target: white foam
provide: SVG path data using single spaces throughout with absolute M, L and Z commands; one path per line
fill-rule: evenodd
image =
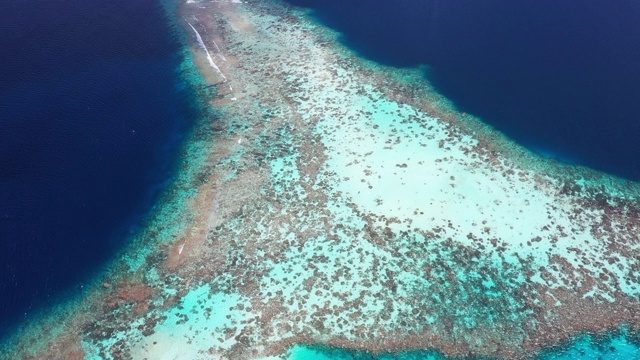
M 218 55 L 223 61 L 227 61 L 227 59 L 226 58 L 217 44 L 214 39 L 211 39 L 215 47 L 216 51 L 216 55 Z M 194 14 L 192 17 L 197 23 L 200 23 L 197 18 L 196 18 Z M 205 31 L 206 33 L 206 28 Z
M 227 61 L 225 57 L 215 41 L 216 40 L 211 39 L 216 49 L 217 53 L 217 54 L 223 61 Z
M 199 32 L 188 22 L 187 22 L 190 27 L 192 28 L 196 35 L 199 45 L 203 48 L 207 55 L 207 59 L 212 68 L 214 68 L 219 74 L 223 79 L 225 83 L 226 82 L 228 81 L 226 77 L 215 63 L 212 58 L 210 53 L 207 48 Z

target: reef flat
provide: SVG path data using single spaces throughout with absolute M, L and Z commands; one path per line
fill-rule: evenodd
M 180 21 L 190 38 L 195 64 L 215 92 L 201 92 L 216 114 L 201 128 L 185 153 L 184 175 L 172 188 L 173 195 L 135 243 L 76 308 L 43 320 L 12 343 L 12 358 L 163 359 L 287 359 L 297 355 L 296 344 L 322 345 L 378 353 L 431 348 L 449 356 L 479 356 L 526 359 L 586 332 L 599 334 L 625 327 L 634 335 L 640 328 L 639 185 L 578 167 L 568 166 L 534 156 L 471 116 L 458 112 L 423 81 L 418 70 L 389 69 L 361 59 L 340 44 L 337 34 L 317 24 L 305 11 L 276 1 L 236 2 L 187 1 L 179 10 Z

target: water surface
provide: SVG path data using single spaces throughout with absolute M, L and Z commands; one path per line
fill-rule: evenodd
M 130 233 L 141 224 L 146 214 L 171 176 L 176 150 L 194 113 L 192 96 L 181 82 L 178 72 L 180 44 L 175 38 L 160 3 L 154 0 L 130 1 L 42 1 L 26 2 L 10 0 L 0 3 L 0 336 L 12 324 L 62 292 L 72 296 L 81 290 L 83 282 L 121 247 Z

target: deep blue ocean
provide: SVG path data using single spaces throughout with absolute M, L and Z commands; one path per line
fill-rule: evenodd
M 431 68 L 425 75 L 441 94 L 453 101 L 459 110 L 475 115 L 535 152 L 571 163 L 577 163 L 629 179 L 640 180 L 640 2 L 629 0 L 384 0 L 288 0 L 294 4 L 312 7 L 320 20 L 341 32 L 344 43 L 364 56 L 381 63 L 400 67 L 427 64 Z
M 80 291 L 83 283 L 123 246 L 131 232 L 142 223 L 175 169 L 179 145 L 196 115 L 193 97 L 177 73 L 181 47 L 158 0 L 37 0 L 33 1 L 3 0 L 0 4 L 0 338 L 8 328 L 61 294 L 72 296 Z

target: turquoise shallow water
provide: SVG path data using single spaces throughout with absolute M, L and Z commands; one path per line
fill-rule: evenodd
M 596 360 L 613 360 L 640 359 L 640 347 L 638 343 L 629 338 L 629 334 L 625 332 L 611 334 L 609 336 L 597 337 L 585 336 L 578 339 L 573 343 L 567 347 L 558 349 L 554 351 L 549 351 L 539 357 L 542 360 L 568 360 L 573 359 Z
M 360 352 L 337 349 L 333 349 L 318 347 L 295 346 L 291 351 L 291 355 L 290 360 L 445 360 L 444 356 L 435 352 L 423 351 L 409 352 L 398 354 L 388 354 L 374 355 L 364 352 Z
M 621 332 L 600 337 L 582 336 L 573 343 L 545 352 L 535 359 L 539 360 L 631 360 L 640 359 L 640 347 L 638 343 L 631 340 L 626 332 Z M 433 351 L 417 351 L 398 353 L 392 353 L 376 355 L 364 352 L 353 351 L 335 348 L 319 347 L 310 347 L 301 345 L 295 347 L 291 350 L 289 360 L 441 360 L 454 359 Z M 488 358 L 466 357 L 467 360 L 483 360 Z

